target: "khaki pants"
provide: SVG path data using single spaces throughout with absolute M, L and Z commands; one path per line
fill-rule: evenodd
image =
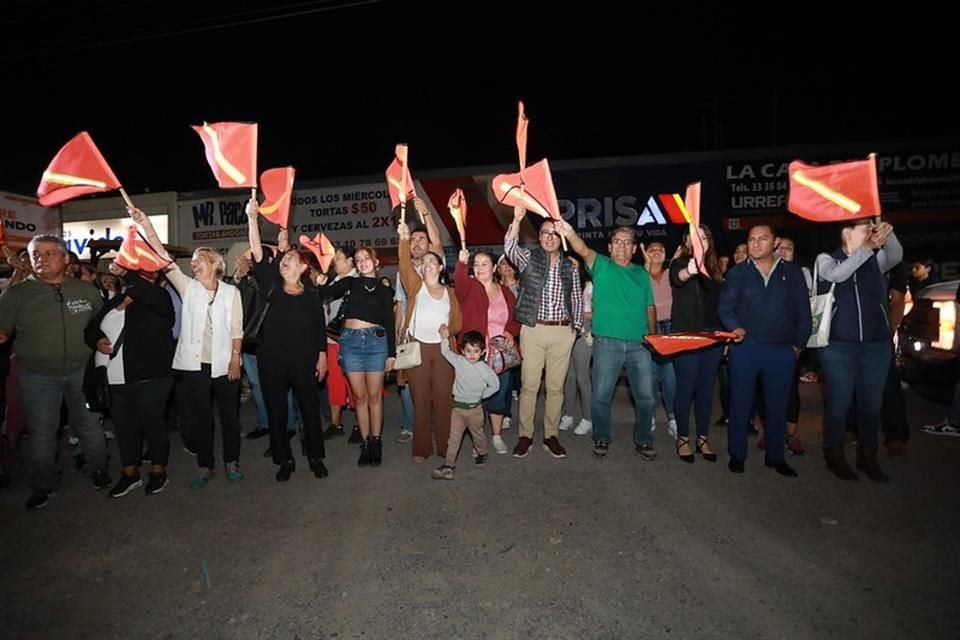
M 450 466 L 455 466 L 458 454 L 465 430 L 469 429 L 475 447 L 479 455 L 486 455 L 488 450 L 484 429 L 484 413 L 481 405 L 470 409 L 453 407 L 450 418 L 450 433 L 447 446 L 445 463 Z
M 576 336 L 571 326 L 562 326 L 538 325 L 531 327 L 524 325 L 521 330 L 520 343 L 523 359 L 521 367 L 521 391 L 519 401 L 519 436 L 532 438 L 534 431 L 534 423 L 537 397 L 543 372 L 545 371 L 546 398 L 544 416 L 544 438 L 556 437 L 558 434 L 564 396 L 563 389 L 569 365 L 570 355 Z

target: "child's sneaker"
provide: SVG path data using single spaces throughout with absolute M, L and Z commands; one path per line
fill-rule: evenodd
M 438 468 L 434 469 L 431 473 L 431 478 L 438 480 L 442 479 L 447 480 L 454 480 L 454 467 L 445 464 Z
M 488 458 L 488 454 L 481 454 L 483 455 L 478 454 L 475 458 L 475 463 L 478 465 L 483 465 L 487 462 Z
M 507 454 L 509 450 L 503 439 L 501 435 L 494 435 L 492 438 L 492 444 L 494 449 L 497 453 L 502 455 Z

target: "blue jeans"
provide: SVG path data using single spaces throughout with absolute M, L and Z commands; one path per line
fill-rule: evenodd
M 878 448 L 884 387 L 892 355 L 892 344 L 886 340 L 861 343 L 834 341 L 820 351 L 820 358 L 827 387 L 823 443 L 823 448 L 840 448 L 847 417 L 856 396 L 856 407 L 859 444 L 865 448 Z
M 755 395 L 759 379 L 764 396 L 763 411 L 765 434 L 765 461 L 770 464 L 783 463 L 788 399 L 796 368 L 796 354 L 791 345 L 746 341 L 739 344 L 730 346 L 728 360 L 730 383 L 730 420 L 728 428 L 728 452 L 731 457 L 743 461 L 747 458 L 747 426 L 754 413 Z
M 399 386 L 399 393 L 402 409 L 401 426 L 401 430 L 412 434 L 414 417 L 414 410 L 412 396 L 408 385 Z
M 243 353 L 241 357 L 243 367 L 250 385 L 257 416 L 257 428 L 268 428 L 268 421 L 266 407 L 262 391 L 256 354 Z
M 653 354 L 653 370 L 655 382 L 654 391 L 654 396 L 659 385 L 663 405 L 668 418 L 675 417 L 675 400 L 677 388 L 677 381 L 673 358 L 664 358 Z M 671 320 L 660 320 L 657 324 L 659 334 L 670 333 L 672 328 Z
M 27 446 L 28 483 L 32 490 L 56 490 L 60 468 L 57 462 L 57 434 L 60 424 L 60 408 L 65 399 L 68 410 L 70 425 L 79 439 L 86 462 L 84 472 L 91 473 L 98 470 L 107 471 L 107 451 L 103 428 L 96 414 L 87 410 L 82 386 L 84 368 L 77 369 L 65 376 L 55 376 L 33 373 L 21 368 L 19 376 L 19 381 L 25 419 L 30 435 Z
M 615 389 L 622 368 L 626 368 L 634 405 L 635 417 L 633 440 L 636 445 L 652 445 L 653 440 L 650 428 L 654 403 L 652 361 L 650 353 L 641 341 L 631 341 L 595 336 L 593 347 L 592 385 L 593 395 L 591 410 L 594 441 L 608 443 L 612 441 L 611 408 Z
M 690 406 L 693 402 L 698 436 L 708 437 L 709 433 L 710 421 L 713 404 L 713 392 L 723 350 L 723 346 L 716 346 L 696 351 L 677 354 L 674 359 L 677 386 L 676 391 L 675 416 L 677 423 L 677 436 L 689 438 Z

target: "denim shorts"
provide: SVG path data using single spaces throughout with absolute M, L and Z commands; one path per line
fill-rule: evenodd
M 343 328 L 340 338 L 340 362 L 342 371 L 346 374 L 358 372 L 383 372 L 388 354 L 388 346 L 385 329 L 381 327 L 371 327 L 362 329 Z

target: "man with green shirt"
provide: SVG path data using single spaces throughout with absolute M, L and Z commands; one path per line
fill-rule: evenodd
M 32 510 L 44 507 L 57 486 L 59 468 L 56 461 L 57 437 L 62 402 L 66 400 L 71 426 L 79 437 L 86 461 L 86 468 L 96 489 L 107 487 L 112 483 L 106 472 L 107 454 L 103 429 L 97 416 L 86 409 L 82 384 L 85 370 L 91 351 L 84 343 L 84 329 L 101 307 L 102 300 L 96 288 L 91 284 L 66 275 L 68 263 L 66 247 L 61 239 L 53 236 L 36 236 L 27 247 L 35 274 L 6 290 L 0 297 L 0 344 L 7 342 L 16 331 L 14 351 L 18 361 L 20 389 L 27 428 L 30 434 L 27 451 L 28 482 L 34 492 L 25 505 Z
M 618 227 L 612 232 L 609 245 L 610 258 L 603 256 L 588 247 L 567 222 L 558 220 L 555 224 L 559 233 L 567 239 L 572 249 L 582 257 L 593 281 L 593 352 L 592 381 L 593 395 L 591 408 L 595 455 L 602 458 L 607 455 L 612 438 L 611 409 L 615 387 L 622 368 L 626 368 L 634 404 L 635 418 L 633 437 L 635 449 L 646 462 L 656 458 L 650 426 L 654 404 L 651 354 L 644 345 L 644 335 L 657 332 L 656 310 L 649 275 L 644 268 L 631 262 L 637 248 L 636 232 L 632 227 Z

